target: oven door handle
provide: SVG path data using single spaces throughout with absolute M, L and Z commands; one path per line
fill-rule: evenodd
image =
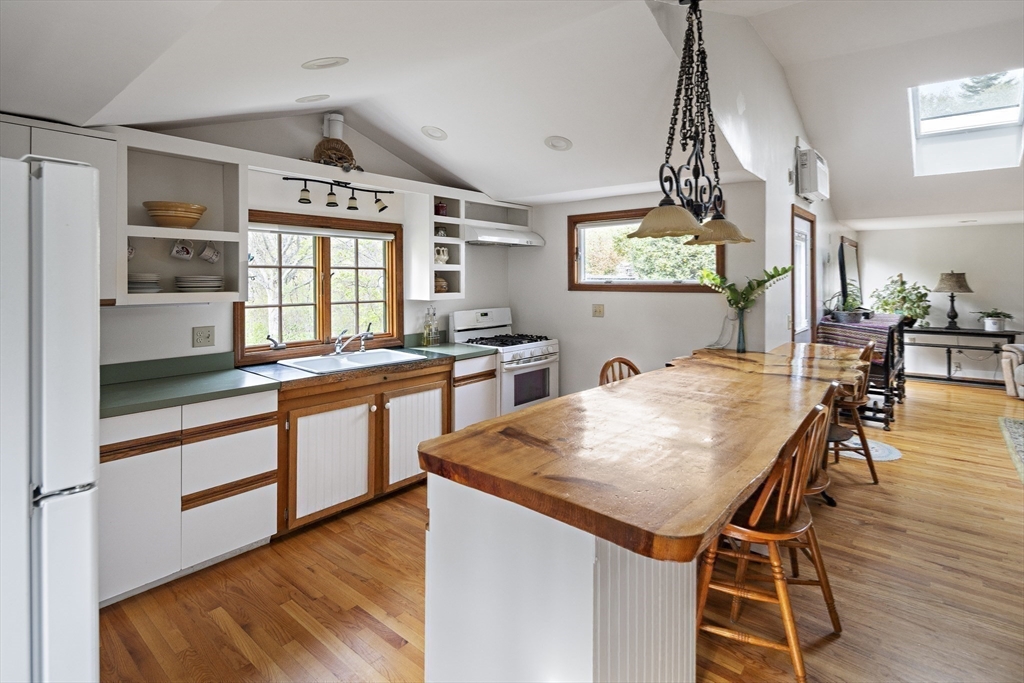
M 558 361 L 558 354 L 554 354 L 529 363 L 508 363 L 503 366 L 503 372 L 514 372 L 523 368 L 530 368 L 554 363 Z

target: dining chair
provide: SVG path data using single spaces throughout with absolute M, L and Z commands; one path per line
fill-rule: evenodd
M 831 444 L 833 440 L 833 429 L 842 430 L 850 434 L 844 440 L 849 438 L 853 434 L 847 429 L 831 423 L 832 415 L 835 411 L 834 398 L 831 403 L 826 404 L 823 397 L 823 405 L 828 406 L 830 423 L 825 446 L 822 450 L 819 466 L 812 469 L 811 475 L 805 493 L 806 497 L 820 495 L 829 507 L 837 507 L 837 502 L 826 492 L 832 482 L 827 472 Z M 837 396 L 840 390 L 840 385 L 838 381 L 832 381 L 831 386 L 832 397 Z
M 852 393 L 842 392 L 837 396 L 832 418 L 833 429 L 829 440 L 835 462 L 839 462 L 840 452 L 854 452 L 863 456 L 866 460 L 874 485 L 879 482 L 867 438 L 865 434 L 859 410 L 869 402 L 868 391 L 870 366 L 869 364 L 862 382 L 858 383 Z M 876 343 L 872 339 L 862 350 L 860 360 L 870 364 Z M 841 415 L 844 412 L 849 414 L 853 432 L 841 425 Z M 852 445 L 847 441 L 855 434 L 859 437 L 859 445 Z M 840 440 L 844 435 L 846 439 Z
M 813 525 L 811 514 L 804 500 L 805 489 L 812 469 L 817 466 L 824 448 L 829 420 L 829 404 L 834 397 L 836 387 L 830 386 L 822 403 L 815 406 L 783 446 L 767 479 L 758 492 L 744 503 L 716 539 L 706 550 L 700 571 L 696 620 L 698 630 L 746 643 L 789 652 L 797 682 L 806 683 L 806 674 L 788 590 L 788 585 L 815 585 L 820 586 L 835 634 L 841 632 L 841 626 Z M 779 604 L 786 638 L 783 643 L 705 621 L 703 612 L 711 589 L 733 596 L 731 620 L 738 620 L 741 599 Z M 810 558 L 817 572 L 817 580 L 786 577 L 782 561 L 783 547 L 799 549 Z M 737 559 L 735 582 L 727 583 L 712 580 L 716 559 L 721 555 Z M 746 573 L 750 562 L 770 565 L 771 577 Z M 775 593 L 747 586 L 757 582 L 774 583 Z M 721 537 L 740 542 L 739 550 L 720 546 Z M 751 552 L 751 544 L 767 545 L 768 557 Z
M 602 385 L 628 378 L 632 376 L 641 374 L 641 372 L 635 364 L 626 358 L 622 357 L 616 357 L 605 362 L 600 372 L 599 384 Z

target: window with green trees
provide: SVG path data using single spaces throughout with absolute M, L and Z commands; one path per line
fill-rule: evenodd
M 627 235 L 635 230 L 648 209 L 569 216 L 569 288 L 577 290 L 666 291 L 711 291 L 698 283 L 701 270 L 706 269 L 724 274 L 724 248 L 710 245 L 688 246 L 689 237 L 647 238 L 628 238 Z
M 1022 104 L 1024 68 L 920 86 L 911 89 L 918 137 L 922 136 L 1007 125 L 1020 125 L 1022 121 Z

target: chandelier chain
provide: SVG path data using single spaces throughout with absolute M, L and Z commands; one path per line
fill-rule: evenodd
M 714 184 L 719 186 L 719 162 L 717 158 L 717 151 L 714 116 L 710 100 L 710 92 L 709 77 L 707 65 L 707 55 L 704 44 L 702 21 L 702 15 L 698 5 L 695 11 L 697 25 L 699 70 L 701 75 L 701 90 L 704 100 L 704 108 L 707 118 L 707 132 L 710 145 L 710 154 L 713 171 Z M 703 117 L 702 115 L 701 137 L 703 140 L 704 134 Z

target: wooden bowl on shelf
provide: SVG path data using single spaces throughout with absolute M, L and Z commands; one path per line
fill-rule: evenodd
M 207 207 L 189 203 L 162 201 L 147 201 L 142 203 L 152 219 L 159 227 L 178 228 L 191 228 L 200 220 Z

